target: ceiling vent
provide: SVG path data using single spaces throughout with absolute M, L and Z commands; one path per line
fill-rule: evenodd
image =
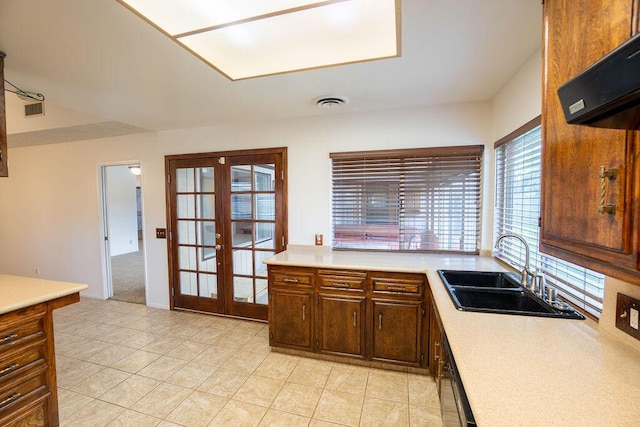
M 24 107 L 25 117 L 42 116 L 44 115 L 44 102 L 37 102 L 33 103 L 25 104 Z
M 315 105 L 322 108 L 332 108 L 339 107 L 345 105 L 348 101 L 345 97 L 329 96 L 323 96 L 315 99 Z

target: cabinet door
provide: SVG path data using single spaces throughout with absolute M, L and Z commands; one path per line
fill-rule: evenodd
M 373 360 L 402 362 L 414 366 L 421 366 L 421 347 L 420 342 L 423 311 L 423 304 L 419 301 L 399 301 L 372 299 L 372 312 L 373 316 L 372 333 L 372 348 L 371 352 Z
M 635 207 L 633 202 L 634 182 L 634 133 L 623 130 L 594 128 L 567 124 L 557 94 L 557 88 L 630 37 L 632 25 L 632 7 L 635 0 L 545 0 L 545 37 L 543 75 L 544 89 L 543 93 L 542 212 L 541 249 L 546 252 L 618 277 L 626 278 L 629 273 L 634 274 L 636 269 Z M 601 179 L 599 171 L 616 169 L 616 179 Z M 602 204 L 616 204 L 613 213 L 601 213 L 599 209 Z
M 364 326 L 365 300 L 364 296 L 352 296 L 320 293 L 319 298 L 318 323 L 318 344 L 320 352 L 339 355 L 355 356 L 361 358 L 365 356 L 364 347 Z
M 313 294 L 310 292 L 299 292 L 288 290 L 276 289 L 272 289 L 269 307 L 270 345 L 302 349 L 311 350 L 312 344 Z

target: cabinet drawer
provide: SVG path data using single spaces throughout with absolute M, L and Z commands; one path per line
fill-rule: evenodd
M 44 319 L 44 305 L 38 305 L 28 308 L 19 310 L 0 316 L 0 354 L 6 351 L 9 351 L 22 343 L 31 339 L 31 338 L 44 337 L 44 327 L 43 323 Z
M 270 272 L 270 279 L 271 285 L 280 286 L 293 286 L 312 287 L 314 274 L 313 270 L 301 269 L 277 269 L 273 268 Z
M 10 351 L 0 352 L 0 384 L 11 381 L 12 379 L 22 377 L 26 372 L 40 364 L 45 366 L 46 351 L 45 340 L 32 341 L 24 345 L 17 346 Z M 0 390 L 4 387 L 0 385 Z
M 423 295 L 425 278 L 418 276 L 411 277 L 395 276 L 372 276 L 373 292 L 378 293 L 385 293 L 419 295 Z
M 22 407 L 35 396 L 39 395 L 43 395 L 47 393 L 46 380 L 47 370 L 46 366 L 38 369 L 33 370 L 19 380 L 10 382 L 0 389 L 0 419 L 16 411 Z
M 340 290 L 364 290 L 366 282 L 366 272 L 329 270 L 319 270 L 318 275 L 318 279 L 319 287 L 325 290 L 327 289 Z

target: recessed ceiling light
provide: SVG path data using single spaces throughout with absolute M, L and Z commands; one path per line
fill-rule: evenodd
M 338 0 L 326 1 L 294 0 L 220 0 L 216 1 L 194 0 L 117 0 L 153 25 L 172 39 L 230 79 L 234 80 L 400 56 L 400 0 Z

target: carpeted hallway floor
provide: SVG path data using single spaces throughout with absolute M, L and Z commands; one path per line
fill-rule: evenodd
M 145 291 L 144 260 L 144 250 L 111 257 L 111 263 L 113 290 L 113 295 L 112 299 L 122 301 L 142 304 L 146 304 Z

